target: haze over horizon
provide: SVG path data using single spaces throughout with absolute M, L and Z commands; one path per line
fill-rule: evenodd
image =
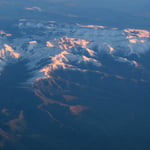
M 150 10 L 149 12 L 150 1 L 148 0 L 143 0 L 145 1 L 139 0 L 132 1 L 128 0 L 124 1 L 116 0 L 66 0 L 28 0 L 24 1 L 14 0 L 1 0 L 0 5 L 0 19 L 23 19 L 21 18 L 27 19 L 31 18 L 31 14 L 33 14 L 32 20 L 33 18 L 37 19 L 40 13 L 42 17 L 46 19 L 54 18 L 50 16 L 56 15 L 54 19 L 57 18 L 58 20 L 65 20 L 69 15 L 71 21 L 76 20 L 80 20 L 84 18 L 86 18 L 86 20 L 96 20 L 95 23 L 112 22 L 116 22 L 116 20 L 120 19 L 120 21 L 125 22 L 129 21 L 128 22 L 128 24 L 134 24 L 134 22 L 137 22 L 137 24 L 144 24 L 142 23 L 145 19 L 145 24 L 149 25 L 148 21 L 146 20 L 150 18 Z M 61 19 L 58 19 L 60 17 Z M 37 12 L 38 14 L 35 13 Z

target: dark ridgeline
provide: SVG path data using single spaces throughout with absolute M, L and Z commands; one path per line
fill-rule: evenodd
M 6 67 L 1 77 L 1 87 L 0 85 L 1 92 L 0 96 L 1 104 L 1 109 L 6 108 L 11 115 L 7 116 L 2 115 L 0 122 L 1 126 L 11 139 L 16 138 L 16 141 L 10 140 L 5 141 L 6 146 L 2 150 L 7 150 L 11 149 L 18 150 L 34 149 L 41 150 L 39 149 L 47 150 L 51 149 L 55 150 L 64 149 L 70 149 L 74 150 L 78 149 L 97 150 L 101 149 L 106 150 L 114 149 L 121 150 L 132 149 L 141 150 L 144 146 L 145 150 L 149 146 L 148 142 L 150 129 L 149 128 L 150 124 L 149 93 L 147 90 L 149 87 L 149 82 L 144 82 L 132 80 L 129 78 L 136 70 L 126 67 L 122 64 L 116 64 L 109 58 L 107 58 L 107 65 L 113 64 L 111 70 L 106 70 L 112 73 L 126 74 L 125 80 L 116 77 L 109 73 L 107 77 L 103 74 L 98 75 L 94 73 L 83 73 L 76 71 L 75 72 L 69 71 L 57 71 L 53 74 L 55 83 L 61 87 L 61 91 L 55 86 L 48 85 L 47 81 L 43 81 L 39 89 L 43 91 L 48 98 L 71 105 L 79 104 L 89 107 L 79 115 L 74 115 L 65 107 L 54 104 L 44 105 L 42 110 L 38 109 L 38 107 L 43 101 L 34 95 L 34 92 L 27 89 L 21 83 L 26 81 L 31 75 L 25 66 L 25 62 L 15 64 L 11 64 Z M 23 122 L 17 122 L 19 129 L 13 130 L 9 128 L 14 128 L 14 123 L 8 123 L 12 120 L 17 117 L 21 110 L 23 111 Z M 67 101 L 61 97 L 68 91 L 67 95 L 74 95 L 77 99 L 74 101 Z M 54 118 L 49 117 L 46 111 L 48 111 L 52 114 Z M 141 77 L 133 75 L 137 80 Z M 106 56 L 103 58 L 105 62 Z M 144 59 L 143 62 L 148 61 Z

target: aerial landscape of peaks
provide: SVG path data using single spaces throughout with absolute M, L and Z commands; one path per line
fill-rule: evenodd
M 150 50 L 150 0 L 85 0 L 0 0 L 0 150 L 150 150 Z
M 0 109 L 0 143 L 0 149 L 9 150 L 13 147 L 20 150 L 29 149 L 42 149 L 47 150 L 47 147 L 55 150 L 59 149 L 62 143 L 70 149 L 83 149 L 79 145 L 83 145 L 84 149 L 93 149 L 93 141 L 98 146 L 98 150 L 103 148 L 103 144 L 106 150 L 112 149 L 114 143 L 118 145 L 118 141 L 122 138 L 126 141 L 130 141 L 130 135 L 136 135 L 138 130 L 139 138 L 148 133 L 146 129 L 149 129 L 149 101 L 150 65 L 149 61 L 150 53 L 150 31 L 145 29 L 138 29 L 128 28 L 126 29 L 112 28 L 100 25 L 90 25 L 76 24 L 58 23 L 54 21 L 42 22 L 22 20 L 0 30 L 0 88 L 1 92 L 0 97 L 1 102 Z M 72 148 L 72 143 L 78 147 Z M 90 141 L 89 145 L 86 141 Z
M 135 55 L 138 57 L 148 51 L 150 46 L 150 32 L 146 30 L 138 29 L 126 29 L 122 30 L 115 28 L 108 28 L 104 26 L 92 25 L 70 24 L 59 24 L 50 20 L 48 23 L 42 23 L 23 21 L 21 21 L 17 24 L 13 26 L 18 34 L 19 32 L 18 36 L 14 35 L 16 33 L 7 33 L 7 31 L 0 31 L 0 71 L 2 71 L 5 66 L 10 63 L 14 63 L 25 60 L 27 61 L 26 65 L 29 71 L 31 71 L 33 74 L 32 78 L 27 81 L 32 83 L 38 80 L 42 79 L 51 78 L 51 73 L 55 70 L 60 69 L 75 70 L 83 72 L 86 71 L 100 72 L 101 68 L 104 64 L 101 62 L 101 58 L 104 53 L 111 56 L 114 60 L 120 62 L 125 63 L 134 67 L 139 67 L 140 65 L 134 57 L 130 57 L 131 55 Z M 92 66 L 89 68 L 88 66 Z

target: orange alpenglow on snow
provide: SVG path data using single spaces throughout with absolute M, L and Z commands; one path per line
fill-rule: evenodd
M 86 49 L 87 51 L 90 55 L 90 56 L 94 56 L 94 53 L 96 53 L 92 50 L 88 48 Z
M 85 56 L 83 56 L 83 60 L 86 61 L 90 61 L 91 59 Z
M 14 52 L 14 49 L 10 46 L 6 44 L 4 44 L 5 50 L 10 52 L 10 56 L 12 56 L 14 58 L 19 58 L 20 56 L 20 54 L 16 52 Z M 4 50 L 2 48 L 2 50 L 4 54 Z
M 49 41 L 47 41 L 46 44 L 47 47 L 54 47 L 54 45 Z
M 0 51 L 0 57 L 4 57 L 5 55 L 5 51 L 6 50 L 2 49 Z
M 33 44 L 37 43 L 37 41 L 30 41 L 29 44 Z
M 81 27 L 91 28 L 98 29 L 102 29 L 107 28 L 105 26 L 93 25 L 86 25 L 76 24 L 79 25 Z
M 114 50 L 114 48 L 112 46 L 108 45 L 109 49 L 109 51 L 111 54 Z
M 83 39 L 78 39 L 66 37 L 65 38 L 61 38 L 59 42 L 58 42 L 60 50 L 61 49 L 69 49 L 75 47 L 75 44 L 79 45 L 83 48 L 84 48 L 88 47 L 86 46 L 91 42 Z
M 0 31 L 0 35 L 12 36 L 12 34 L 6 33 L 4 31 Z
M 0 35 L 5 34 L 7 34 L 3 31 L 0 31 Z
M 98 62 L 96 59 L 90 58 L 86 56 L 82 56 L 84 61 L 87 62 L 89 61 Z
M 12 36 L 12 34 L 6 34 L 6 36 Z
M 129 39 L 130 43 L 139 43 L 137 42 L 144 43 L 145 41 L 145 40 L 133 39 Z
M 64 63 L 63 62 L 63 58 L 66 62 L 67 61 L 69 60 L 63 55 L 69 54 L 69 52 L 65 51 L 62 52 L 54 57 L 52 57 L 53 64 L 52 62 L 51 66 L 52 65 L 54 69 L 57 69 L 58 64 L 60 67 L 61 65 L 64 70 L 66 68 L 66 64 Z
M 49 73 L 51 69 L 50 66 L 47 66 L 43 68 L 38 72 L 44 72 L 45 77 L 43 78 L 50 78 L 51 76 L 50 77 Z M 41 79 L 42 78 L 38 78 L 37 80 Z
M 66 64 L 62 61 L 66 60 L 64 61 L 68 62 L 68 59 L 63 55 L 69 54 L 69 52 L 65 51 L 61 52 L 60 54 L 58 54 L 55 56 L 50 59 L 52 59 L 52 63 L 48 65 L 42 69 L 41 68 L 40 72 L 44 72 L 45 77 L 43 78 L 50 78 L 51 76 L 50 77 L 50 72 L 53 70 L 58 69 L 59 65 L 60 66 L 64 69 L 66 69 L 67 66 L 70 67 L 72 66 L 68 64 Z
M 135 61 L 132 61 L 135 66 L 135 67 L 139 67 L 140 66 L 138 62 L 134 60 Z
M 136 29 L 125 29 L 124 31 L 130 34 L 131 34 L 131 36 L 127 36 L 127 38 L 132 38 L 135 37 L 133 38 L 137 37 L 141 38 L 145 38 L 148 37 L 146 38 L 150 37 L 150 32 L 146 30 Z

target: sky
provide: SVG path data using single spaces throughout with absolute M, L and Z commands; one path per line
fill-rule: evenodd
M 47 4 L 52 5 L 50 4 L 55 4 L 56 7 L 60 5 L 60 4 L 64 4 L 73 5 L 77 7 L 90 7 L 107 8 L 115 10 L 130 11 L 132 11 L 131 12 L 136 10 L 137 11 L 144 10 L 146 7 L 148 10 L 148 6 L 150 6 L 150 1 L 148 0 L 28 0 L 24 1 L 16 0 L 1 0 L 0 4 L 13 4 L 13 3 L 17 6 L 22 5 L 26 6 L 35 5 L 40 5 L 44 7 L 47 7 Z
M 128 11 L 144 9 L 144 8 L 149 6 L 150 2 L 149 0 L 117 0 L 28 0 L 24 1 L 16 0 L 1 0 L 0 3 L 0 5 L 8 5 L 15 4 L 17 6 L 22 5 L 26 6 L 31 5 L 42 5 L 46 7 L 46 4 L 50 4 L 55 3 L 56 5 L 63 4 L 72 4 L 84 7 L 90 7 L 88 6 L 97 7 L 103 7 L 113 9 L 117 9 L 125 11 L 129 10 Z
M 82 20 L 89 20 L 89 22 L 93 20 L 100 20 L 103 22 L 109 22 L 109 19 L 113 24 L 114 20 L 120 20 L 123 22 L 132 22 L 136 16 L 136 21 L 133 21 L 134 22 L 138 21 L 141 22 L 148 22 L 147 20 L 150 19 L 150 0 L 26 0 L 22 1 L 18 0 L 1 0 L 0 3 L 0 19 L 24 19 L 32 18 L 34 19 L 39 17 L 39 14 L 35 14 L 36 12 L 41 14 L 40 15 L 40 19 L 44 18 L 50 19 L 52 16 L 52 19 L 60 19 L 65 20 L 65 17 L 72 17 L 71 20 L 80 21 L 79 20 L 79 16 L 81 21 Z M 147 27 L 149 24 L 147 23 Z M 78 20 L 77 19 L 78 16 Z

